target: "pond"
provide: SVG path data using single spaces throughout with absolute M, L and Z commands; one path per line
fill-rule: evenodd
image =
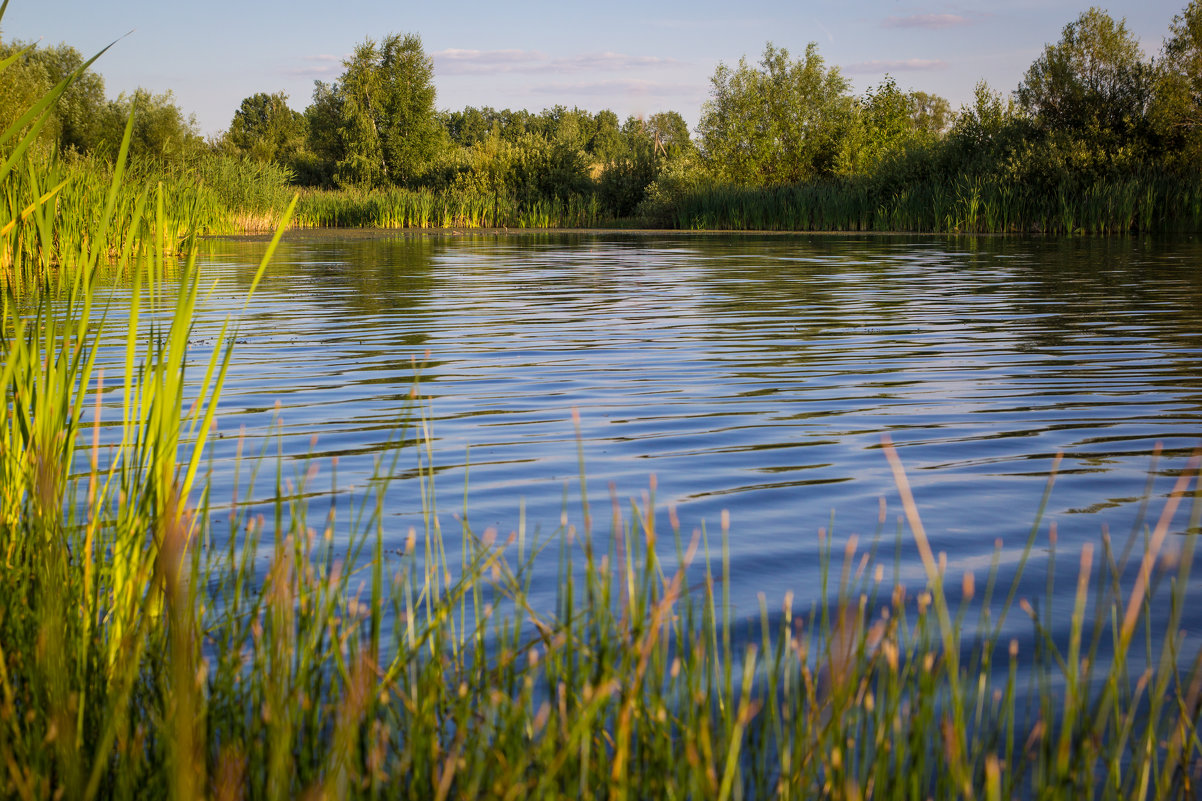
M 212 454 L 214 498 L 229 490 L 240 428 L 243 452 L 316 456 L 321 472 L 310 484 L 318 521 L 328 506 L 321 493 L 361 498 L 379 464 L 404 439 L 385 501 L 385 547 L 400 548 L 423 511 L 415 476 L 421 452 L 405 422 L 427 417 L 439 519 L 454 543 L 462 515 L 478 534 L 491 526 L 503 537 L 521 525 L 545 538 L 567 523 L 582 528 L 580 452 L 599 544 L 608 544 L 610 508 L 645 508 L 652 483 L 665 556 L 671 556 L 669 508 L 676 510 L 684 540 L 704 524 L 713 548 L 728 511 L 732 597 L 739 615 L 756 615 L 760 592 L 774 609 L 790 591 L 804 609 L 819 595 L 821 531 L 833 527 L 836 563 L 850 534 L 866 548 L 879 541 L 879 561 L 913 587 L 923 574 L 908 532 L 897 535 L 902 505 L 881 442 L 886 433 L 896 443 L 934 549 L 945 553 L 952 578 L 970 570 L 983 579 L 999 541 L 1002 576 L 1012 570 L 1039 509 L 1057 454 L 1063 454 L 1022 591 L 1041 595 L 1047 575 L 1050 526 L 1056 529 L 1060 603 L 1070 604 L 1079 550 L 1108 530 L 1118 543 L 1154 520 L 1202 433 L 1202 248 L 1196 240 L 968 238 L 875 236 L 611 234 L 339 235 L 321 231 L 286 238 L 242 323 Z M 193 337 L 195 359 L 206 357 L 219 321 L 238 311 L 265 241 L 212 239 L 201 246 L 206 280 L 216 280 Z M 557 569 L 556 547 L 536 566 L 535 595 L 552 592 Z M 1181 512 L 1172 531 L 1185 532 L 1189 513 Z

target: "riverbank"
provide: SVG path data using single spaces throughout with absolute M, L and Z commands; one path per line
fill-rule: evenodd
M 1166 233 L 1196 233 L 1202 231 L 1202 184 L 1168 176 L 1150 176 L 1118 181 L 1070 182 L 1043 188 L 964 176 L 942 181 L 928 180 L 893 188 L 878 187 L 868 180 L 762 187 L 716 185 L 658 194 L 641 207 L 640 216 L 619 218 L 608 215 L 593 195 L 524 203 L 513 199 L 419 190 L 379 190 L 368 192 L 309 190 L 301 191 L 296 218 L 297 227 L 475 230 L 569 229 L 869 233 L 1005 233 L 1067 236 Z M 234 215 L 230 230 L 274 229 L 274 209 L 261 207 Z

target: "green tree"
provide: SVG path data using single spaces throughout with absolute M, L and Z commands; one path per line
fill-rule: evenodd
M 560 136 L 549 137 L 528 131 L 519 138 L 510 152 L 508 183 L 514 195 L 525 202 L 547 198 L 566 198 L 589 191 L 590 181 L 587 154 L 573 142 L 571 130 Z
M 611 110 L 606 109 L 596 114 L 593 121 L 594 127 L 593 139 L 589 142 L 588 149 L 594 159 L 603 164 L 619 157 L 623 148 L 622 136 L 618 116 Z
M 962 107 L 944 138 L 941 149 L 942 168 L 945 175 L 952 177 L 962 174 L 978 175 L 997 171 L 1013 160 L 1013 154 L 1021 149 L 1029 134 L 1030 121 L 1020 107 L 997 91 L 990 88 L 986 82 L 980 80 L 975 87 L 973 104 Z
M 98 121 L 96 148 L 113 158 L 117 154 L 128 118 L 133 112 L 134 120 L 130 149 L 131 158 L 152 158 L 164 161 L 178 160 L 196 153 L 203 144 L 194 116 L 185 114 L 176 103 L 171 91 L 156 95 L 141 87 L 132 94 L 123 93 L 115 100 L 109 101 Z
M 1183 12 L 1174 18 L 1157 64 L 1151 116 L 1157 133 L 1163 138 L 1169 162 L 1177 166 L 1195 169 L 1202 165 L 1202 2 L 1191 0 Z
M 34 57 L 35 49 L 31 49 L 0 73 L 0 130 L 5 130 L 53 86 L 44 64 Z M 5 59 L 26 48 L 27 44 L 20 42 L 0 44 L 0 59 Z
M 950 104 L 946 98 L 921 91 L 910 91 L 912 121 L 915 128 L 920 133 L 933 137 L 943 134 L 949 129 L 953 120 Z
M 461 111 L 447 112 L 440 116 L 451 142 L 464 147 L 468 147 L 485 140 L 490 136 L 498 122 L 498 113 L 490 107 L 478 108 L 468 106 Z
M 827 68 L 814 43 L 809 44 L 801 61 L 791 61 L 787 50 L 768 43 L 758 69 L 741 59 L 736 69 L 720 63 L 711 79 L 711 97 L 703 107 L 699 130 L 702 155 L 713 173 L 730 181 L 756 185 L 788 184 L 836 174 L 844 158 L 845 137 L 854 120 L 854 101 L 849 92 L 849 84 L 836 67 Z
M 19 116 L 18 111 L 22 112 L 59 82 L 78 71 L 85 61 L 80 52 L 64 44 L 51 47 L 33 47 L 7 69 L 0 73 L 0 123 L 5 127 Z M 103 80 L 99 74 L 88 70 L 76 77 L 53 108 L 41 135 L 44 142 L 57 144 L 59 148 L 84 152 L 94 148 L 100 131 L 98 125 L 106 105 Z M 0 44 L 0 60 L 27 47 L 24 43 Z
M 307 125 L 305 116 L 287 106 L 287 96 L 283 91 L 272 94 L 258 93 L 244 99 L 235 113 L 225 137 L 226 141 L 238 152 L 256 161 L 284 164 L 291 162 L 304 147 Z
M 334 180 L 340 184 L 374 185 L 383 183 L 404 184 L 416 182 L 431 165 L 445 146 L 445 132 L 436 114 L 432 61 L 425 55 L 419 36 L 390 34 L 378 44 L 368 38 L 344 64 L 345 69 L 338 83 L 331 88 L 319 83 L 315 90 L 314 105 L 321 105 L 310 117 L 311 127 L 316 121 L 318 131 L 310 139 L 316 153 L 327 153 L 335 157 Z M 332 136 L 326 125 L 330 118 L 337 119 L 336 133 Z
M 849 135 L 846 151 L 846 171 L 854 173 L 873 173 L 893 163 L 888 172 L 893 172 L 900 161 L 912 162 L 909 152 L 936 144 L 951 118 L 947 101 L 940 97 L 922 92 L 902 91 L 891 76 L 887 76 L 878 86 L 868 90 L 858 104 L 858 123 L 854 135 Z
M 306 122 L 306 148 L 313 160 L 303 176 L 298 169 L 298 177 L 303 183 L 329 185 L 333 183 L 334 167 L 343 157 L 344 149 L 339 131 L 341 116 L 341 107 L 334 85 L 316 80 L 311 104 L 304 111 Z
M 856 172 L 875 169 L 884 158 L 903 147 L 915 134 L 912 99 L 908 94 L 900 90 L 891 76 L 886 76 L 879 86 L 868 90 L 860 105 L 858 140 L 854 144 L 854 151 L 849 154 L 849 161 L 856 166 Z
M 1144 60 L 1138 42 L 1127 29 L 1124 21 L 1117 22 L 1101 9 L 1092 7 L 1065 27 L 1059 42 L 1046 47 L 1043 54 L 1030 66 L 1016 92 L 1019 103 L 1032 117 L 1038 127 L 1047 132 L 1062 132 L 1078 137 L 1086 136 L 1108 148 L 1130 143 L 1145 127 L 1151 84 L 1151 68 Z
M 646 128 L 648 132 L 658 143 L 658 147 L 665 156 L 671 158 L 679 156 L 693 149 L 688 126 L 683 117 L 677 111 L 666 111 L 651 115 L 646 122 Z

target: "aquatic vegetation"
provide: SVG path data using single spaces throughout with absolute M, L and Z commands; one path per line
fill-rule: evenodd
M 595 197 L 572 196 L 568 200 L 548 199 L 520 202 L 511 196 L 455 191 L 413 190 L 393 188 L 372 190 L 310 190 L 302 193 L 297 212 L 297 225 L 304 227 L 371 227 L 388 229 L 471 228 L 549 228 L 594 227 L 609 222 Z
M 1062 186 L 1053 194 L 1017 183 L 965 176 L 949 182 L 931 180 L 906 186 L 883 198 L 866 182 L 847 181 L 771 187 L 715 186 L 690 190 L 666 201 L 669 226 L 692 230 L 853 231 L 965 233 L 1038 233 L 1060 235 L 1094 234 L 1175 233 L 1195 231 L 1201 220 L 1198 209 L 1202 186 L 1168 176 L 1154 176 Z

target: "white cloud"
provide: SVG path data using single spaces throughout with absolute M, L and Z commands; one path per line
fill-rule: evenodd
M 882 22 L 883 27 L 894 28 L 910 28 L 939 29 L 966 25 L 971 22 L 967 17 L 956 14 L 945 13 L 941 14 L 921 14 L 905 16 L 897 16 L 889 17 Z
M 282 74 L 293 77 L 320 79 L 325 78 L 335 78 L 341 74 L 344 57 L 327 54 L 319 54 L 303 57 L 302 61 L 307 62 L 305 66 L 294 67 L 281 70 Z
M 542 84 L 531 86 L 530 91 L 536 94 L 563 97 L 570 97 L 579 95 L 596 96 L 629 95 L 644 97 L 675 97 L 683 93 L 694 93 L 698 87 L 689 84 L 663 83 L 640 79 L 627 79 L 625 80 L 609 80 L 572 83 Z
M 587 53 L 565 58 L 553 58 L 539 51 L 511 50 L 481 50 L 449 49 L 432 53 L 436 75 L 444 76 L 455 75 L 490 74 L 499 72 L 533 74 L 596 71 L 614 72 L 651 69 L 679 64 L 673 59 L 645 56 L 635 56 L 613 52 Z
M 939 59 L 924 59 L 912 58 L 899 60 L 876 60 L 853 63 L 843 66 L 844 72 L 855 73 L 903 72 L 912 71 L 939 71 L 947 68 L 947 63 Z

